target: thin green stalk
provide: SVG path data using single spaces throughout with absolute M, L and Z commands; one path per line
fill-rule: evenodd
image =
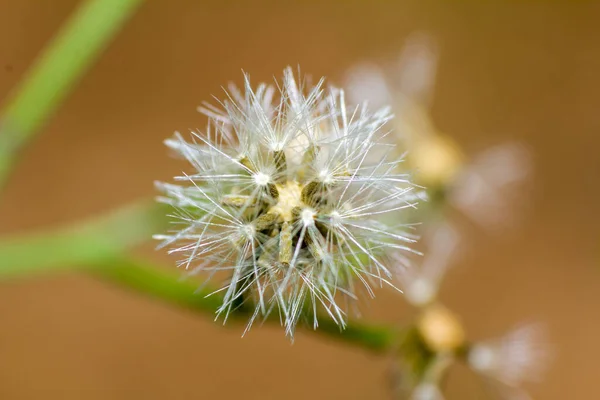
M 178 274 L 122 255 L 128 248 L 147 241 L 151 234 L 166 229 L 168 222 L 165 216 L 171 207 L 148 201 L 127 206 L 102 216 L 57 229 L 0 240 L 0 280 L 30 276 L 34 274 L 53 273 L 64 270 L 84 270 L 102 278 L 109 282 L 152 297 L 164 302 L 174 304 L 213 316 L 223 300 L 219 295 L 207 296 L 214 291 L 208 287 L 199 291 L 197 283 L 181 280 Z M 397 331 L 388 327 L 351 323 L 343 330 L 329 318 L 323 317 L 314 332 L 377 352 L 384 352 L 393 347 L 399 335 Z M 247 310 L 232 313 L 232 319 L 242 320 L 248 317 Z M 274 318 L 266 321 L 279 324 L 279 319 Z
M 148 241 L 153 233 L 166 229 L 168 222 L 166 216 L 166 206 L 150 201 L 146 201 L 126 206 L 96 218 L 92 218 L 59 228 L 47 231 L 4 238 L 0 242 L 0 280 L 25 276 L 36 273 L 53 273 L 59 270 L 83 268 L 100 260 L 110 258 L 134 246 Z
M 106 46 L 109 41 L 143 0 L 89 0 L 82 3 L 38 59 L 14 94 L 6 103 L 0 118 L 0 189 L 4 184 L 17 156 L 17 152 L 30 140 L 40 127 L 58 106 L 74 85 Z
M 143 261 L 122 257 L 107 260 L 97 264 L 93 274 L 113 284 L 122 286 L 137 293 L 142 293 L 163 301 L 181 306 L 191 310 L 214 316 L 217 309 L 222 303 L 222 298 L 217 294 L 206 296 L 214 291 L 210 288 L 198 289 L 198 284 L 190 281 L 184 281 L 180 279 L 179 275 Z M 395 346 L 399 335 L 399 331 L 390 327 L 362 324 L 352 322 L 343 330 L 334 322 L 323 316 L 316 331 L 309 327 L 305 327 L 308 331 L 323 335 L 376 352 L 381 353 L 388 351 Z M 233 319 L 242 322 L 246 321 L 248 316 L 247 312 L 235 312 L 231 314 Z M 279 318 L 269 318 L 266 322 L 280 324 Z

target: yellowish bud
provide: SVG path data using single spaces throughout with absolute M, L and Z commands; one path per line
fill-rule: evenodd
M 424 340 L 431 350 L 439 353 L 450 352 L 455 350 L 464 344 L 465 340 L 465 333 L 462 325 L 457 316 L 446 308 L 440 305 L 431 305 L 425 309 L 418 321 L 418 328 Z
M 415 140 L 409 156 L 411 161 L 418 171 L 418 178 L 425 186 L 430 187 L 449 184 L 461 167 L 462 163 L 462 155 L 459 149 L 451 139 L 440 135 L 424 135 Z

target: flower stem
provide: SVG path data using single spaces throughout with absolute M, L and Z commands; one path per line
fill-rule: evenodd
M 0 280 L 20 278 L 38 274 L 48 274 L 66 270 L 86 271 L 111 283 L 157 299 L 214 317 L 223 300 L 218 294 L 207 296 L 214 288 L 198 289 L 198 283 L 182 280 L 178 274 L 147 262 L 124 256 L 124 252 L 133 246 L 146 242 L 151 233 L 165 229 L 167 222 L 165 216 L 167 206 L 148 201 L 129 205 L 101 216 L 56 229 L 0 240 Z M 316 330 L 306 326 L 307 330 L 379 353 L 387 351 L 395 346 L 401 332 L 393 328 L 352 322 L 343 330 L 331 319 L 322 317 Z M 229 316 L 234 320 L 242 321 L 247 319 L 250 306 L 239 308 Z M 266 322 L 280 324 L 279 318 L 271 318 Z
M 222 304 L 222 299 L 218 294 L 207 296 L 214 291 L 210 288 L 198 289 L 197 283 L 180 279 L 179 275 L 166 271 L 162 268 L 133 258 L 119 257 L 97 263 L 92 273 L 110 283 L 115 284 L 145 295 L 201 313 L 207 313 L 214 317 L 216 309 Z M 379 353 L 383 353 L 393 348 L 400 334 L 398 330 L 390 327 L 362 324 L 351 322 L 345 329 L 341 329 L 336 323 L 324 316 L 315 330 L 306 326 L 306 330 L 319 334 Z M 230 315 L 234 320 L 243 321 L 247 318 L 247 311 L 238 311 Z M 275 324 L 280 324 L 279 318 L 270 318 L 266 321 Z M 248 310 L 247 306 L 241 310 Z
M 101 216 L 88 219 L 67 226 L 44 231 L 3 238 L 0 242 L 0 280 L 17 278 L 34 274 L 55 273 L 62 270 L 85 269 L 97 262 L 117 255 L 134 246 L 147 242 L 152 232 L 160 231 L 167 228 L 166 212 L 167 206 L 148 201 L 134 203 L 109 212 Z
M 27 74 L 24 80 L 3 108 L 0 119 L 0 189 L 5 182 L 17 157 L 17 153 L 33 136 L 62 101 L 76 82 L 83 74 L 106 46 L 109 41 L 143 0 L 85 0 L 58 33 Z

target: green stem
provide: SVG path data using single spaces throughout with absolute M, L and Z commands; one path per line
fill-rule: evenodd
M 124 257 L 111 259 L 97 264 L 93 270 L 93 274 L 113 284 L 122 286 L 137 293 L 141 293 L 194 311 L 215 315 L 215 311 L 222 303 L 222 298 L 217 294 L 207 296 L 214 291 L 210 288 L 198 289 L 198 284 L 191 281 L 182 281 L 178 275 L 142 261 Z M 343 330 L 334 322 L 328 318 L 322 317 L 318 327 L 315 331 L 310 327 L 304 327 L 309 331 L 349 343 L 379 353 L 387 352 L 395 345 L 400 334 L 398 330 L 389 327 L 363 324 L 352 322 Z M 246 312 L 232 313 L 233 318 L 241 322 L 248 316 Z M 268 318 L 267 322 L 279 324 L 279 318 Z
M 84 73 L 127 19 L 143 0 L 89 0 L 82 4 L 62 28 L 27 74 L 21 85 L 7 102 L 2 113 L 0 128 L 0 189 L 4 184 L 16 158 L 16 153 L 31 139 L 33 135 L 58 106 L 71 89 L 73 85 Z
M 148 241 L 152 233 L 164 230 L 167 225 L 166 206 L 151 201 L 147 201 L 126 206 L 101 216 L 49 231 L 10 237 L 0 241 L 0 279 L 15 278 L 36 273 L 53 273 L 59 270 L 81 268 L 99 261 L 113 257 L 134 246 Z
M 72 269 L 85 270 L 110 282 L 136 292 L 151 296 L 159 300 L 213 316 L 223 300 L 218 294 L 206 296 L 214 291 L 209 288 L 198 290 L 198 285 L 191 281 L 182 281 L 178 274 L 122 255 L 124 251 L 135 245 L 146 242 L 152 232 L 159 232 L 167 228 L 167 206 L 148 201 L 127 206 L 102 216 L 62 228 L 0 240 L 0 280 Z M 395 345 L 400 332 L 387 327 L 362 324 L 352 322 L 343 330 L 329 318 L 323 316 L 314 332 L 377 352 L 385 352 Z M 233 319 L 242 320 L 248 317 L 247 306 L 232 314 Z M 279 324 L 279 319 L 274 318 L 266 321 Z

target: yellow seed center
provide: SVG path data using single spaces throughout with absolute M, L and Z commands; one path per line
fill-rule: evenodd
M 276 185 L 277 190 L 279 195 L 277 203 L 269 209 L 268 213 L 274 213 L 280 216 L 283 221 L 288 222 L 292 222 L 292 210 L 296 207 L 302 207 L 303 203 L 301 200 L 301 195 L 302 187 L 297 181 L 288 181 L 284 183 Z

